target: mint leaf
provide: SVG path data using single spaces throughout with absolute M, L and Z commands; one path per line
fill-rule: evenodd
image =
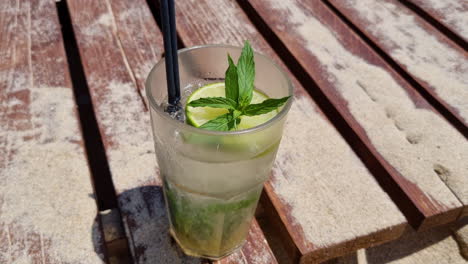
M 261 103 L 257 104 L 251 104 L 254 93 L 254 86 L 255 70 L 254 53 L 248 41 L 246 41 L 236 66 L 229 54 L 227 54 L 229 67 L 225 72 L 225 97 L 211 97 L 201 98 L 187 103 L 187 106 L 194 107 L 207 107 L 227 109 L 229 112 L 204 123 L 200 128 L 209 130 L 222 131 L 237 130 L 242 120 L 242 116 L 253 116 L 265 114 L 275 110 L 286 103 L 289 97 L 285 97 L 280 99 L 268 99 Z M 206 109 L 206 114 L 202 111 L 204 115 L 209 115 L 212 110 Z M 185 111 L 190 112 L 191 108 Z M 261 117 L 258 122 L 262 121 Z M 212 93 L 208 91 L 208 94 Z
M 231 99 L 222 97 L 204 97 L 206 98 L 201 98 L 190 102 L 189 104 L 188 102 L 188 106 L 195 107 L 206 107 L 219 108 L 223 108 L 233 110 L 235 110 L 237 106 L 237 103 Z
M 225 97 L 231 99 L 237 103 L 238 103 L 239 92 L 237 68 L 229 54 L 228 55 L 228 60 L 229 66 L 225 74 Z
M 238 84 L 239 88 L 239 97 L 238 102 L 240 109 L 242 109 L 250 104 L 253 95 L 255 72 L 255 64 L 254 60 L 253 51 L 248 41 L 246 41 L 237 65 Z
M 253 104 L 246 106 L 243 112 L 243 115 L 250 116 L 252 116 L 264 114 L 268 113 L 282 106 L 290 97 L 291 96 L 289 96 L 278 99 L 268 99 L 258 104 Z
M 235 125 L 235 118 L 234 118 L 232 113 L 231 112 L 219 116 L 203 124 L 200 128 L 216 131 L 228 131 L 234 127 Z

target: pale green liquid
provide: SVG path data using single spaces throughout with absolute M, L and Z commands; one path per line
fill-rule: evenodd
M 230 253 L 243 244 L 248 233 L 262 189 L 264 181 L 268 178 L 278 145 L 274 143 L 273 147 L 251 159 L 232 162 L 211 162 L 196 160 L 180 155 L 178 159 L 178 167 L 171 166 L 169 173 L 165 173 L 163 168 L 165 195 L 171 223 L 171 233 L 185 252 L 190 255 L 218 259 Z

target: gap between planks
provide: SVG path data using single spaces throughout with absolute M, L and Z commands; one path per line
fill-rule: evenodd
M 90 97 L 89 88 L 86 81 L 81 60 L 79 54 L 66 3 L 57 1 L 56 5 L 63 37 L 66 56 L 69 63 L 69 67 L 71 79 L 75 96 L 75 100 L 78 107 L 78 114 L 82 128 L 85 147 L 94 187 L 95 197 L 100 211 L 98 215 L 103 231 L 103 235 L 109 261 L 109 263 L 129 263 L 131 258 L 128 246 L 128 242 L 123 229 L 123 225 L 119 210 L 116 208 L 117 204 L 117 200 L 101 136 L 98 127 L 93 106 L 90 101 Z
M 464 23 L 460 22 L 455 24 L 446 21 L 450 19 L 451 14 L 445 10 L 438 10 L 431 7 L 431 1 L 423 0 L 398 0 L 403 4 L 431 24 L 450 39 L 459 45 L 463 49 L 468 52 L 468 40 L 467 30 L 466 28 L 463 34 L 462 28 L 458 27 Z M 464 10 L 453 10 L 454 12 L 459 14 L 460 17 L 463 16 L 462 11 L 468 16 L 468 4 L 465 2 L 456 0 L 452 0 L 453 5 L 456 5 L 456 1 L 461 5 L 465 5 Z M 468 25 L 464 25 L 465 28 Z
M 85 148 L 93 182 L 95 193 L 95 197 L 100 211 L 117 207 L 117 201 L 115 192 L 110 173 L 108 162 L 106 158 L 102 140 L 98 127 L 93 106 L 91 102 L 89 90 L 85 77 L 81 60 L 79 54 L 68 11 L 65 2 L 56 2 L 56 7 L 61 27 L 64 43 L 65 52 L 67 60 L 76 103 L 85 146 Z

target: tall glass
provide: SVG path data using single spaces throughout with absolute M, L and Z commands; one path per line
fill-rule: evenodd
M 164 194 L 170 222 L 170 232 L 186 254 L 214 259 L 218 259 L 231 253 L 242 245 L 247 235 L 264 183 L 268 179 L 279 145 L 287 112 L 291 105 L 292 100 L 282 107 L 277 115 L 267 122 L 256 127 L 245 130 L 225 132 L 213 131 L 196 128 L 171 118 L 163 109 L 167 99 L 165 64 L 162 59 L 151 71 L 146 82 L 146 91 L 150 109 L 156 154 L 163 183 Z M 219 45 L 208 45 L 184 49 L 179 52 L 180 81 L 183 97 L 181 102 L 185 104 L 186 98 L 195 90 L 208 83 L 223 82 L 228 63 L 227 56 L 228 52 L 236 62 L 242 50 L 238 47 Z M 273 98 L 279 98 L 292 95 L 293 89 L 290 80 L 272 61 L 260 54 L 255 54 L 256 71 L 255 88 Z

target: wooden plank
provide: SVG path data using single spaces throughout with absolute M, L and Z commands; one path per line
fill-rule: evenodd
M 76 107 L 58 19 L 54 2 L 34 0 L 26 1 L 10 1 L 0 1 L 0 154 L 0 225 L 0 263 L 104 263 L 104 248 L 101 229 L 96 218 L 97 208 L 95 201 L 91 197 L 93 190 L 76 111 Z
M 407 209 L 405 213 L 414 226 L 421 228 L 429 227 L 457 220 L 466 202 L 463 206 L 458 199 L 466 200 L 468 149 L 467 140 L 444 119 L 403 79 L 322 3 L 268 0 L 262 2 L 250 1 L 252 5 L 280 38 L 303 67 L 317 83 L 320 90 L 336 108 L 367 148 L 376 158 L 369 162 L 379 162 L 388 173 L 380 173 L 375 176 L 397 183 L 397 188 L 403 192 L 404 196 L 395 197 Z M 457 197 L 453 193 L 464 194 Z
M 465 127 L 463 131 L 467 134 L 468 118 L 468 88 L 468 53 L 451 41 L 425 21 L 396 0 L 388 0 L 342 1 L 330 0 L 331 3 L 365 34 L 418 82 L 426 91 L 452 113 Z
M 144 81 L 152 66 L 160 59 L 163 48 L 161 35 L 145 1 L 69 1 L 68 3 L 84 66 L 87 80 L 96 110 L 97 117 L 110 165 L 113 180 L 117 193 L 122 215 L 135 263 L 186 263 L 200 263 L 204 260 L 184 256 L 180 250 L 168 235 L 168 223 L 162 193 L 150 130 L 149 115 L 143 100 Z M 276 263 L 260 229 L 255 220 L 246 244 L 240 253 L 222 260 L 220 263 L 228 263 L 232 260 L 253 263 L 258 260 L 272 260 L 264 263 Z
M 446 263 L 455 264 L 467 263 L 468 259 L 468 218 L 463 218 L 465 219 L 454 224 L 443 226 L 417 233 L 410 229 L 406 230 L 405 234 L 397 240 L 375 247 L 359 250 L 356 254 L 326 262 L 326 264 L 377 264 L 381 263 L 404 264 Z
M 133 258 L 135 263 L 177 263 L 181 261 L 187 261 L 192 264 L 200 261 L 191 261 L 187 258 L 181 258 L 181 253 L 171 241 L 167 229 L 168 225 L 160 186 L 161 182 L 157 175 L 158 169 L 156 163 L 150 128 L 149 115 L 138 92 L 136 80 L 130 66 L 117 31 L 116 19 L 110 2 L 90 0 L 86 1 L 67 1 L 74 30 L 87 81 L 108 160 L 113 182 L 117 192 L 119 205 Z M 134 1 L 132 7 L 128 8 L 128 12 L 139 14 L 141 8 L 145 8 L 144 1 Z M 157 48 L 161 47 L 157 42 L 152 44 Z
M 131 3 L 127 1 L 107 1 L 108 8 L 114 17 L 113 31 L 118 36 L 118 40 L 123 51 L 128 64 L 129 70 L 133 76 L 134 81 L 140 92 L 140 96 L 146 98 L 145 87 L 145 82 L 149 72 L 152 68 L 160 59 L 163 51 L 162 44 L 163 43 L 162 36 L 154 20 L 152 15 L 145 2 Z
M 374 12 L 373 17 L 385 17 L 385 22 L 374 23 L 374 18 L 366 17 L 357 6 L 346 6 L 343 2 L 331 0 L 337 7 L 348 15 L 351 20 L 363 30 L 386 52 L 419 81 L 428 91 L 432 91 L 457 110 L 459 115 L 464 119 L 464 124 L 468 126 L 468 54 L 460 49 L 417 16 L 396 1 L 390 0 L 368 1 L 359 2 Z M 468 214 L 468 171 L 465 166 L 464 170 L 459 170 L 458 176 L 449 176 L 447 180 L 442 179 L 464 205 L 465 209 L 464 214 Z M 438 165 L 434 163 L 434 170 L 445 171 L 445 175 L 451 173 L 442 168 L 437 169 Z M 459 152 L 468 153 L 468 147 L 465 143 Z
M 294 78 L 295 90 L 295 101 L 288 115 L 288 119 L 271 180 L 264 186 L 267 196 L 264 200 L 274 202 L 268 211 L 274 214 L 279 210 L 281 220 L 270 219 L 278 224 L 275 232 L 284 234 L 281 240 L 285 241 L 289 254 L 298 258 L 302 257 L 302 261 L 318 261 L 352 252 L 361 247 L 366 247 L 394 239 L 402 233 L 405 221 L 401 214 L 365 167 L 344 140 L 319 110 L 302 86 Z M 210 43 L 224 43 L 241 46 L 245 40 L 250 40 L 254 49 L 271 57 L 292 77 L 292 75 L 281 62 L 269 45 L 257 31 L 241 8 L 233 1 L 217 1 L 215 6 L 209 1 L 178 1 L 176 7 L 178 32 L 183 42 L 188 46 Z
M 409 230 L 399 239 L 386 244 L 365 250 L 365 258 L 366 262 L 358 262 L 361 263 L 384 263 L 407 264 L 442 263 L 459 264 L 463 264 L 467 263 L 468 258 L 463 256 L 463 250 L 457 243 L 455 234 L 463 229 L 468 227 L 466 220 L 465 223 L 460 225 L 452 225 L 439 227 L 419 233 Z
M 404 0 L 411 3 L 421 9 L 441 23 L 455 34 L 468 43 L 468 1 L 450 0 Z

